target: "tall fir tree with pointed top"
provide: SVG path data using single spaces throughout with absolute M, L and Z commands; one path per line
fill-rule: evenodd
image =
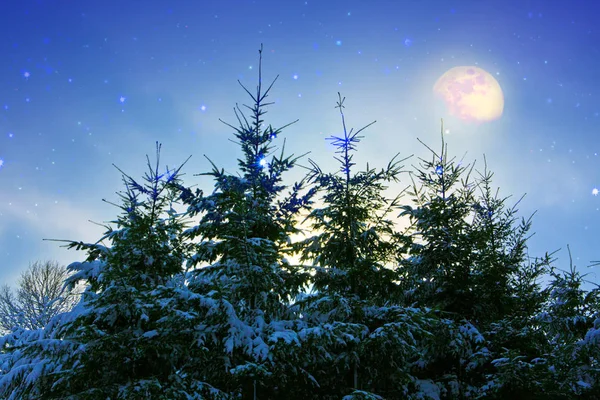
M 179 183 L 180 168 L 159 173 L 159 146 L 157 142 L 156 168 L 150 166 L 143 185 L 123 173 L 123 179 L 127 190 L 121 197 L 124 205 L 118 206 L 124 213 L 113 222 L 118 228 L 107 225 L 105 234 L 97 243 L 69 242 L 68 247 L 88 251 L 86 261 L 69 264 L 68 269 L 75 273 L 65 282 L 70 287 L 83 280 L 87 286 L 81 301 L 73 311 L 56 316 L 43 330 L 16 333 L 3 339 L 1 345 L 12 353 L 4 359 L 3 370 L 10 364 L 9 373 L 0 379 L 0 391 L 5 398 L 86 399 L 127 398 L 151 399 L 226 398 L 224 393 L 203 382 L 203 373 L 197 367 L 208 359 L 206 348 L 200 345 L 195 327 L 199 324 L 209 325 L 217 319 L 219 304 L 190 293 L 184 283 L 183 266 L 189 256 L 188 244 L 183 240 L 184 216 L 173 209 L 180 193 L 174 189 Z M 100 244 L 105 240 L 112 245 Z
M 275 356 L 286 341 L 282 338 L 294 334 L 297 316 L 289 307 L 304 286 L 308 277 L 285 257 L 290 251 L 291 235 L 300 231 L 296 225 L 300 211 L 309 205 L 312 191 L 304 193 L 302 183 L 297 183 L 287 192 L 282 180 L 284 173 L 294 167 L 299 157 L 284 155 L 285 141 L 280 151 L 276 153 L 275 143 L 284 128 L 291 124 L 276 129 L 264 122 L 267 105 L 266 99 L 277 78 L 264 90 L 262 80 L 262 45 L 259 51 L 258 85 L 254 94 L 238 81 L 254 103 L 245 107 L 251 112 L 248 117 L 237 104 L 234 110 L 239 127 L 223 122 L 232 129 L 243 156 L 238 159 L 239 175 L 227 173 L 212 163 L 213 171 L 203 174 L 214 178 L 215 184 L 214 192 L 208 196 L 181 186 L 181 197 L 188 206 L 188 216 L 193 217 L 199 216 L 199 222 L 184 233 L 191 240 L 198 239 L 188 266 L 194 269 L 189 273 L 190 290 L 226 301 L 232 307 L 227 336 L 223 340 L 222 369 L 228 373 L 221 376 L 223 386 L 248 398 L 270 392 L 274 386 L 284 386 L 286 379 L 282 374 L 286 367 L 277 365 L 277 361 L 284 363 L 286 359 Z
M 396 247 L 394 222 L 390 216 L 399 204 L 400 194 L 392 199 L 385 198 L 384 192 L 389 184 L 398 182 L 402 167 L 396 155 L 385 168 L 378 171 L 367 164 L 365 171 L 353 172 L 353 154 L 361 138 L 360 133 L 374 122 L 354 132 L 347 130 L 343 111 L 345 99 L 338 92 L 338 101 L 336 106 L 339 110 L 343 129 L 343 136 L 332 136 L 328 138 L 337 149 L 335 159 L 341 164 L 338 173 L 324 173 L 315 162 L 311 161 L 312 167 L 308 179 L 322 195 L 323 207 L 313 209 L 306 219 L 315 234 L 297 245 L 301 248 L 302 261 L 312 261 L 314 273 L 312 280 L 314 291 L 326 295 L 339 295 L 360 300 L 367 300 L 375 304 L 384 304 L 397 296 L 396 272 L 392 269 Z
M 425 310 L 398 307 L 397 302 L 400 297 L 397 272 L 394 265 L 398 236 L 391 214 L 397 211 L 401 194 L 389 199 L 384 195 L 388 185 L 398 183 L 402 168 L 397 155 L 383 168 L 378 170 L 367 165 L 365 170 L 355 172 L 353 157 L 362 136 L 358 135 L 372 123 L 355 132 L 347 129 L 344 111 L 344 98 L 338 93 L 337 105 L 342 121 L 343 135 L 328 138 L 337 149 L 335 159 L 340 163 L 340 169 L 333 173 L 323 172 L 314 161 L 308 178 L 320 194 L 323 205 L 312 209 L 306 219 L 314 234 L 297 244 L 302 260 L 309 263 L 314 290 L 297 303 L 310 327 L 305 332 L 309 339 L 304 346 L 309 354 L 317 348 L 320 356 L 313 361 L 311 366 L 322 389 L 315 391 L 321 399 L 334 399 L 345 395 L 344 399 L 366 399 L 407 397 L 417 392 L 411 364 L 422 358 L 437 319 Z
M 531 338 L 519 341 L 524 331 L 531 332 L 531 320 L 539 309 L 543 299 L 537 280 L 546 270 L 548 259 L 529 262 L 526 243 L 532 220 L 523 220 L 517 225 L 516 206 L 506 209 L 505 200 L 491 190 L 491 174 L 486 167 L 477 180 L 471 180 L 473 168 L 449 158 L 442 124 L 442 149 L 437 152 L 421 142 L 431 152 L 431 160 L 421 159 L 411 193 L 413 204 L 403 206 L 402 215 L 408 217 L 411 225 L 400 249 L 401 275 L 405 293 L 404 304 L 430 307 L 442 311 L 441 316 L 457 323 L 461 331 L 476 332 L 474 344 L 462 352 L 448 352 L 429 365 L 432 376 L 446 375 L 460 382 L 459 395 L 467 395 L 471 389 L 485 384 L 485 374 L 494 369 L 490 363 L 502 346 L 508 344 L 527 346 L 532 343 Z M 442 342 L 443 347 L 454 342 L 450 341 Z
M 471 279 L 469 260 L 468 218 L 471 214 L 474 186 L 469 180 L 470 168 L 448 158 L 447 149 L 442 132 L 442 145 L 439 153 L 422 143 L 431 153 L 431 160 L 421 159 L 421 166 L 416 168 L 416 179 L 409 194 L 413 199 L 415 205 L 403 205 L 401 215 L 409 218 L 411 225 L 411 233 L 400 251 L 410 257 L 401 260 L 402 280 L 405 286 L 405 303 L 436 308 L 459 315 L 473 303 L 473 294 L 468 289 Z

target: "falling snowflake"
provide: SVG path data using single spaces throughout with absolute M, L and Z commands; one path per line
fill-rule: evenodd
M 596 196 L 599 194 L 599 190 L 598 188 L 594 188 L 592 191 L 592 193 L 595 197 Z
M 0 168 L 3 167 L 4 163 L 4 160 L 2 159 L 0 159 Z

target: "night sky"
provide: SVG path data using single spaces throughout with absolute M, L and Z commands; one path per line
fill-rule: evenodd
M 161 162 L 173 168 L 192 155 L 184 170 L 184 183 L 212 191 L 213 180 L 195 175 L 212 169 L 204 154 L 228 172 L 235 172 L 240 148 L 230 141 L 233 131 L 218 119 L 237 125 L 233 106 L 251 101 L 236 80 L 255 90 L 258 73 L 258 50 L 263 42 L 263 81 L 268 82 L 279 75 L 269 98 L 272 102 L 265 122 L 277 126 L 300 119 L 283 132 L 288 152 L 308 155 L 328 172 L 338 168 L 328 136 L 341 134 L 340 116 L 335 107 L 338 91 L 346 98 L 346 124 L 357 129 L 376 120 L 366 131 L 355 159 L 357 167 L 385 165 L 395 154 L 416 156 L 406 163 L 407 170 L 428 154 L 417 138 L 438 150 L 440 143 L 440 118 L 444 118 L 449 153 L 482 170 L 484 153 L 502 197 L 512 195 L 509 206 L 527 192 L 519 207 L 519 216 L 528 217 L 535 211 L 529 248 L 531 257 L 558 250 L 556 267 L 569 267 L 567 244 L 571 247 L 574 262 L 593 282 L 600 282 L 599 267 L 585 268 L 600 257 L 600 127 L 600 2 L 577 0 L 499 1 L 399 0 L 319 0 L 71 1 L 1 0 L 0 11 L 0 283 L 14 285 L 22 271 L 33 261 L 52 259 L 65 264 L 85 259 L 85 254 L 42 239 L 97 241 L 106 229 L 95 224 L 114 220 L 121 211 L 101 199 L 119 203 L 116 192 L 124 189 L 118 167 L 137 179 L 146 171 L 146 153 L 153 161 L 156 141 L 162 142 Z M 489 122 L 473 122 L 450 115 L 448 107 L 434 95 L 433 86 L 440 76 L 455 66 L 477 66 L 496 78 L 504 94 L 503 116 Z M 305 173 L 300 167 L 286 176 L 290 185 Z M 411 183 L 406 175 L 398 190 Z

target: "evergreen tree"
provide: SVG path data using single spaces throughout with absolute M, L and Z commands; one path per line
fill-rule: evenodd
M 475 185 L 469 181 L 472 168 L 456 162 L 454 158 L 448 160 L 447 147 L 444 141 L 442 124 L 442 148 L 439 154 L 422 142 L 432 154 L 432 160 L 420 159 L 422 165 L 416 170 L 417 182 L 413 181 L 412 191 L 408 193 L 416 205 L 402 205 L 403 212 L 399 215 L 408 217 L 411 223 L 410 236 L 406 237 L 400 250 L 400 254 L 407 254 L 408 258 L 400 260 L 402 277 L 405 288 L 405 303 L 430 307 L 453 313 L 459 319 L 463 317 L 472 318 L 472 306 L 476 303 L 474 293 L 469 288 L 473 286 L 473 276 L 471 272 L 471 243 L 468 218 L 471 216 Z
M 400 194 L 390 200 L 383 195 L 388 183 L 398 183 L 401 167 L 395 157 L 381 171 L 367 166 L 365 171 L 353 172 L 353 153 L 362 136 L 358 135 L 371 124 L 355 132 L 347 130 L 343 111 L 344 100 L 339 93 L 337 105 L 342 119 L 343 136 L 329 138 L 337 149 L 335 159 L 342 165 L 337 173 L 325 173 L 313 161 L 309 180 L 322 196 L 323 207 L 312 209 L 307 218 L 314 234 L 298 244 L 303 262 L 312 262 L 313 293 L 297 303 L 311 328 L 307 329 L 313 340 L 307 343 L 305 352 L 317 345 L 322 355 L 311 367 L 321 388 L 317 393 L 320 399 L 333 399 L 345 395 L 345 399 L 407 398 L 420 392 L 419 381 L 413 374 L 413 364 L 427 357 L 426 346 L 431 343 L 432 331 L 439 321 L 427 310 L 405 308 L 395 305 L 400 297 L 397 272 L 393 266 L 398 236 L 390 214 L 398 208 Z
M 469 289 L 474 295 L 475 299 L 471 309 L 473 321 L 486 338 L 490 357 L 504 355 L 504 349 L 509 348 L 522 355 L 533 356 L 539 353 L 539 344 L 544 342 L 544 336 L 534 320 L 541 311 L 547 296 L 547 291 L 541 288 L 539 281 L 547 272 L 552 260 L 550 255 L 530 260 L 527 250 L 527 243 L 532 222 L 532 217 L 518 221 L 516 217 L 518 205 L 524 196 L 509 209 L 505 205 L 507 198 L 499 198 L 497 189 L 494 195 L 491 186 L 492 173 L 488 171 L 484 156 L 484 171 L 477 183 L 480 194 L 473 203 L 474 217 L 469 227 L 471 263 L 472 285 Z M 489 362 L 482 371 L 490 372 Z
M 104 399 L 108 398 L 139 399 L 159 398 L 183 399 L 200 397 L 220 398 L 220 392 L 202 381 L 202 371 L 196 370 L 207 354 L 199 342 L 194 328 L 201 322 L 207 325 L 211 315 L 218 315 L 218 304 L 190 293 L 183 283 L 183 264 L 188 255 L 187 245 L 182 241 L 183 217 L 172 208 L 178 194 L 172 186 L 178 184 L 179 169 L 159 174 L 159 148 L 157 143 L 157 160 L 154 170 L 148 162 L 150 172 L 145 175 L 146 185 L 141 185 L 124 173 L 123 179 L 128 191 L 121 195 L 123 214 L 114 223 L 119 229 L 108 226 L 105 235 L 96 243 L 71 242 L 67 247 L 87 250 L 88 256 L 84 263 L 74 262 L 67 268 L 74 273 L 66 282 L 70 288 L 83 279 L 88 285 L 75 310 L 55 317 L 44 329 L 30 333 L 20 331 L 3 338 L 1 345 L 10 355 L 3 358 L 2 370 L 7 372 L 0 381 L 0 393 L 8 398 Z M 99 243 L 107 239 L 113 244 L 109 247 Z
M 426 368 L 432 379 L 443 376 L 449 387 L 456 387 L 455 396 L 474 396 L 489 380 L 485 377 L 494 370 L 493 360 L 508 345 L 519 351 L 536 353 L 541 334 L 531 322 L 543 303 L 544 295 L 539 289 L 538 278 L 547 271 L 548 257 L 531 263 L 528 258 L 526 242 L 531 220 L 523 220 L 517 225 L 516 206 L 506 209 L 505 202 L 491 187 L 492 173 L 486 167 L 475 182 L 471 180 L 473 168 L 448 158 L 447 146 L 444 141 L 442 124 L 442 148 L 439 153 L 426 146 L 432 154 L 431 160 L 421 159 L 421 166 L 416 170 L 417 181 L 413 183 L 412 194 L 414 205 L 404 205 L 402 214 L 411 220 L 410 236 L 405 236 L 400 251 L 401 274 L 405 292 L 404 304 L 430 307 L 443 312 L 444 323 L 438 346 L 439 353 Z M 456 335 L 465 335 L 462 348 L 448 351 L 457 342 Z
M 570 258 L 570 271 L 558 271 L 552 266 L 549 272 L 552 279 L 546 289 L 547 297 L 540 312 L 534 320 L 542 333 L 536 341 L 537 347 L 537 354 L 520 353 L 515 346 L 506 349 L 504 356 L 497 363 L 498 371 L 493 377 L 498 387 L 496 391 L 498 398 L 509 395 L 527 396 L 531 398 L 547 398 L 566 399 L 571 398 L 594 399 L 600 391 L 600 340 L 600 286 L 587 291 L 582 288 L 585 275 L 578 273 Z
M 297 329 L 301 324 L 289 307 L 306 284 L 306 275 L 284 257 L 290 251 L 291 235 L 300 231 L 296 226 L 298 213 L 309 204 L 311 192 L 302 194 L 302 183 L 295 184 L 286 196 L 282 175 L 296 164 L 298 157 L 284 155 L 285 143 L 279 154 L 274 154 L 274 142 L 287 125 L 276 129 L 264 122 L 265 107 L 271 104 L 265 101 L 276 79 L 263 92 L 262 79 L 262 46 L 259 52 L 259 73 L 257 89 L 255 95 L 239 83 L 253 100 L 252 106 L 244 106 L 252 112 L 248 118 L 238 105 L 234 110 L 240 127 L 224 123 L 234 130 L 234 134 L 242 151 L 242 158 L 238 159 L 239 175 L 230 174 L 212 164 L 213 171 L 202 175 L 212 176 L 216 182 L 214 192 L 208 196 L 180 185 L 181 197 L 188 206 L 189 217 L 200 216 L 199 223 L 186 231 L 184 236 L 191 240 L 199 239 L 187 266 L 193 269 L 188 276 L 190 291 L 226 302 L 230 308 L 227 332 L 219 352 L 221 365 L 216 370 L 224 372 L 215 377 L 220 387 L 232 393 L 240 393 L 247 398 L 268 396 L 275 387 L 280 388 L 296 380 L 311 380 L 310 376 L 291 362 L 296 356 L 290 353 L 297 342 Z
M 337 149 L 336 153 L 341 155 L 334 158 L 341 164 L 339 173 L 325 173 L 311 159 L 312 169 L 309 175 L 309 180 L 322 195 L 324 207 L 312 210 L 306 219 L 310 222 L 310 229 L 317 233 L 299 244 L 303 261 L 312 261 L 314 272 L 312 279 L 314 292 L 330 295 L 341 295 L 351 298 L 368 300 L 378 304 L 387 303 L 397 296 L 396 274 L 392 264 L 396 250 L 394 222 L 389 215 L 397 208 L 400 195 L 392 199 L 385 198 L 383 193 L 389 183 L 398 183 L 402 166 L 398 165 L 405 160 L 396 160 L 397 156 L 392 159 L 385 168 L 378 171 L 367 164 L 366 170 L 353 173 L 352 168 L 355 164 L 352 160 L 356 146 L 363 137 L 358 134 L 375 122 L 368 125 L 355 132 L 347 130 L 343 111 L 345 99 L 338 93 L 338 101 L 336 107 L 340 111 L 344 137 L 333 136 L 328 138 Z

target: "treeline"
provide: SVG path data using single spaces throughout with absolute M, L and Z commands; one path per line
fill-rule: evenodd
M 242 152 L 237 173 L 228 173 L 214 164 L 208 175 L 215 181 L 212 194 L 188 187 L 181 180 L 182 167 L 160 170 L 160 147 L 141 184 L 123 172 L 126 191 L 121 194 L 120 214 L 97 243 L 69 242 L 68 247 L 86 251 L 86 260 L 68 265 L 67 290 L 84 281 L 86 288 L 75 308 L 52 317 L 41 329 L 16 326 L 0 340 L 0 397 L 10 399 L 423 399 L 509 398 L 542 399 L 598 398 L 600 391 L 600 289 L 583 290 L 584 277 L 574 269 L 562 272 L 552 267 L 551 255 L 530 259 L 526 245 L 532 221 L 518 218 L 515 206 L 509 207 L 492 186 L 492 173 L 485 168 L 481 173 L 452 159 L 444 144 L 408 173 L 397 156 L 382 168 L 357 169 L 352 159 L 364 128 L 355 132 L 346 128 L 343 97 L 337 100 L 344 136 L 332 137 L 340 170 L 324 171 L 312 160 L 306 178 L 290 186 L 284 183 L 284 175 L 300 160 L 275 147 L 283 130 L 264 123 L 266 99 L 273 83 L 264 90 L 260 70 L 256 93 L 244 88 L 252 100 L 247 116 L 239 106 L 234 109 L 239 126 L 229 125 Z M 385 190 L 405 178 L 412 181 L 408 189 L 394 198 L 385 197 Z M 304 240 L 291 240 L 306 226 Z M 540 277 L 550 275 L 550 284 L 542 287 Z M 399 230 L 398 217 L 407 228 Z

